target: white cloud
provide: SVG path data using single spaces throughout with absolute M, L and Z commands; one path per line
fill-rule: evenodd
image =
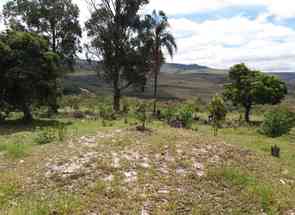
M 209 12 L 215 10 L 223 9 L 229 7 L 240 6 L 238 7 L 257 6 L 264 6 L 267 10 L 269 15 L 274 16 L 280 19 L 295 17 L 295 7 L 294 0 L 205 0 L 207 1 L 201 0 L 181 0 L 183 1 L 177 0 L 151 0 L 151 2 L 147 9 L 151 10 L 155 8 L 166 11 L 167 14 L 172 15 L 183 14 L 187 14 L 201 12 Z
M 244 62 L 255 68 L 267 71 L 295 71 L 295 28 L 281 26 L 270 22 L 266 19 L 270 16 L 280 19 L 295 18 L 295 7 L 294 0 L 193 0 L 150 0 L 150 4 L 146 10 L 158 9 L 157 10 L 163 9 L 168 15 L 179 15 L 176 17 L 181 17 L 181 15 L 202 12 L 209 12 L 236 6 L 244 8 L 246 13 L 249 6 L 262 6 L 266 8 L 254 21 L 245 17 L 237 16 L 230 18 L 221 18 L 217 20 L 207 20 L 200 22 L 193 21 L 185 18 L 175 18 L 170 20 L 173 34 L 177 37 L 177 41 L 179 50 L 172 61 L 182 63 L 196 63 L 219 68 L 227 68 L 236 63 Z M 87 4 L 85 0 L 73 0 L 80 7 L 81 15 L 80 19 L 83 24 L 90 16 Z M 7 0 L 0 0 L 1 9 L 3 3 Z M 84 41 L 86 40 L 86 36 L 84 32 Z M 4 26 L 0 24 L 0 30 Z
M 292 63 L 295 58 L 295 30 L 285 27 L 272 24 L 260 18 L 253 20 L 243 17 L 233 17 L 229 19 L 221 19 L 212 21 L 196 22 L 186 19 L 171 19 L 172 32 L 177 36 L 177 41 L 179 48 L 179 52 L 174 58 L 174 62 L 191 63 L 196 63 L 219 68 L 227 68 L 234 64 L 242 62 L 248 63 L 252 67 L 266 71 L 289 71 L 295 69 L 295 63 Z

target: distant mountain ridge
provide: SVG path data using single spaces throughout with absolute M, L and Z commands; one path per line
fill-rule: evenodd
M 225 72 L 225 70 L 221 70 L 210 68 L 206 66 L 195 64 L 187 64 L 171 63 L 167 63 L 163 65 L 161 69 L 161 72 L 168 73 L 180 73 L 178 74 L 185 73 L 207 73 L 214 72 L 212 73 L 221 72 Z M 96 69 L 97 66 L 99 66 L 100 62 L 94 61 L 90 61 L 81 59 L 77 59 L 76 62 L 76 69 L 79 70 L 91 71 Z

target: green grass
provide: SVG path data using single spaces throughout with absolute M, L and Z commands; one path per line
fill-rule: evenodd
M 31 126 L 20 125 L 15 120 L 0 128 L 0 166 L 8 167 L 4 174 L 0 174 L 0 202 L 8 215 L 50 215 L 54 213 L 65 215 L 70 214 L 82 214 L 90 208 L 98 209 L 103 214 L 107 214 L 119 212 L 123 214 L 139 214 L 146 201 L 156 204 L 151 214 L 205 214 L 217 212 L 221 214 L 256 214 L 262 210 L 268 214 L 279 214 L 293 207 L 295 200 L 293 195 L 295 188 L 289 181 L 295 180 L 295 140 L 293 132 L 280 138 L 271 138 L 263 136 L 257 132 L 258 127 L 243 125 L 237 128 L 226 128 L 220 129 L 218 137 L 213 137 L 212 128 L 201 121 L 194 123 L 192 130 L 182 130 L 172 129 L 164 122 L 156 120 L 149 122 L 147 126 L 151 131 L 147 133 L 136 132 L 135 126 L 138 121 L 131 113 L 126 123 L 124 117 L 120 117 L 116 120 L 108 121 L 103 125 L 102 120 L 75 119 L 63 112 L 54 120 L 44 119 L 35 121 Z M 56 159 L 60 156 L 59 165 L 72 160 L 76 160 L 86 154 L 92 149 L 97 155 L 96 167 L 90 175 L 81 174 L 80 178 L 87 180 L 85 184 L 77 177 L 77 181 L 58 179 L 53 185 L 48 183 L 49 178 L 45 178 L 43 170 L 47 168 L 48 159 Z M 208 159 L 215 156 L 219 146 L 222 153 L 216 155 L 223 161 L 217 164 L 204 161 L 204 165 L 208 172 L 203 178 L 196 177 L 193 167 L 194 159 L 201 159 L 203 155 L 194 155 L 207 147 L 213 146 L 212 151 Z M 124 135 L 108 140 L 102 138 L 98 140 L 99 144 L 94 148 L 86 148 L 75 141 L 83 136 L 95 136 L 97 132 L 106 133 L 124 129 Z M 151 163 L 148 170 L 137 163 L 126 158 L 121 159 L 121 165 L 118 169 L 111 166 L 112 161 L 109 154 L 115 153 L 119 154 L 126 151 L 126 155 L 137 150 L 140 158 L 148 157 Z M 56 133 L 56 141 L 43 145 L 37 144 L 35 138 L 39 130 L 36 128 L 47 129 L 53 129 Z M 131 186 L 124 183 L 124 172 L 133 170 L 137 171 L 137 183 Z M 281 158 L 273 158 L 270 154 L 271 145 L 278 145 L 282 151 Z M 165 167 L 166 155 L 175 158 L 167 164 L 168 173 L 163 175 L 159 173 L 159 167 Z M 87 111 L 90 104 L 99 105 L 99 99 L 88 99 L 80 108 Z M 170 193 L 163 200 L 157 190 L 168 189 Z M 180 177 L 175 171 L 180 168 L 190 173 Z M 262 114 L 255 112 L 252 119 L 262 121 Z M 229 114 L 228 121 L 238 118 L 237 114 Z M 102 179 L 109 175 L 113 175 L 113 180 L 109 182 Z M 77 189 L 75 195 L 68 191 L 68 186 Z M 165 157 L 160 160 L 154 161 L 156 153 Z M 207 113 L 199 114 L 202 119 L 207 119 Z M 58 135 L 59 128 L 65 129 Z M 281 180 L 287 181 L 285 185 L 281 184 Z M 229 144 L 232 148 L 228 148 L 223 143 Z M 11 206 L 11 201 L 18 203 Z M 179 154 L 179 146 L 183 152 Z M 22 158 L 25 163 L 19 163 Z M 13 177 L 6 176 L 12 173 Z
M 239 168 L 227 167 L 221 169 L 217 169 L 213 172 L 210 173 L 210 176 L 215 178 L 217 182 L 223 181 L 231 185 L 231 186 L 235 186 L 240 187 L 241 196 L 242 194 L 245 198 L 249 198 L 256 199 L 260 204 L 262 209 L 268 214 L 276 214 L 278 213 L 277 209 L 279 208 L 279 204 L 276 200 L 274 190 L 268 182 L 264 181 L 260 181 L 255 177 L 242 172 Z

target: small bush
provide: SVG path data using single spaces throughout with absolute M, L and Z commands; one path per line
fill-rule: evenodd
M 161 110 L 161 113 L 160 118 L 165 120 L 169 123 L 173 118 L 176 114 L 177 111 L 175 107 L 171 106 L 168 106 L 168 107 Z
M 279 137 L 283 135 L 287 134 L 290 132 L 294 125 L 295 117 L 294 119 L 294 114 L 286 110 L 274 110 L 276 111 L 271 111 L 266 113 L 264 117 L 264 121 L 259 130 L 260 133 L 273 138 Z
M 183 105 L 178 111 L 177 115 L 179 119 L 183 124 L 184 128 L 191 128 L 193 123 L 194 117 L 194 110 L 192 106 L 188 105 Z
M 101 104 L 99 108 L 99 114 L 103 121 L 108 120 L 113 120 L 115 119 L 115 115 L 113 109 L 111 105 L 103 104 Z
M 194 120 L 194 116 L 195 112 L 197 112 L 198 109 L 191 103 L 184 103 L 186 104 L 176 105 L 171 105 L 161 110 L 161 119 L 165 119 L 169 125 L 173 126 L 171 127 L 182 128 L 191 128 Z
M 44 129 L 38 129 L 37 134 L 35 138 L 35 142 L 40 145 L 42 145 L 54 142 L 57 139 L 56 130 L 51 128 L 46 128 Z
M 148 110 L 149 104 L 144 102 L 142 102 L 138 104 L 137 107 L 135 114 L 137 119 L 139 120 L 141 124 L 141 128 L 142 130 L 146 130 L 146 125 L 149 119 Z
M 214 131 L 214 135 L 216 136 L 218 132 L 218 129 L 222 126 L 222 122 L 224 122 L 227 114 L 227 111 L 224 100 L 219 96 L 217 95 L 213 97 L 212 100 L 209 105 L 209 111 L 211 123 Z
M 66 126 L 63 124 L 61 124 L 57 126 L 57 136 L 59 141 L 63 141 L 65 140 L 67 135 L 67 131 L 68 131 Z

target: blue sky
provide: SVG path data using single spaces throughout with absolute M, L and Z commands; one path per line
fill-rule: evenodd
M 148 12 L 154 9 L 163 10 L 168 14 L 171 26 L 171 32 L 176 36 L 178 45 L 178 51 L 172 60 L 168 58 L 169 62 L 191 64 L 195 63 L 210 66 L 216 68 L 228 68 L 237 63 L 244 62 L 253 68 L 269 72 L 295 72 L 295 5 L 294 0 L 150 0 L 150 5 L 144 9 Z M 73 0 L 81 8 L 81 24 L 90 16 L 87 6 L 84 0 Z M 4 3 L 6 0 L 0 0 L 0 5 Z

